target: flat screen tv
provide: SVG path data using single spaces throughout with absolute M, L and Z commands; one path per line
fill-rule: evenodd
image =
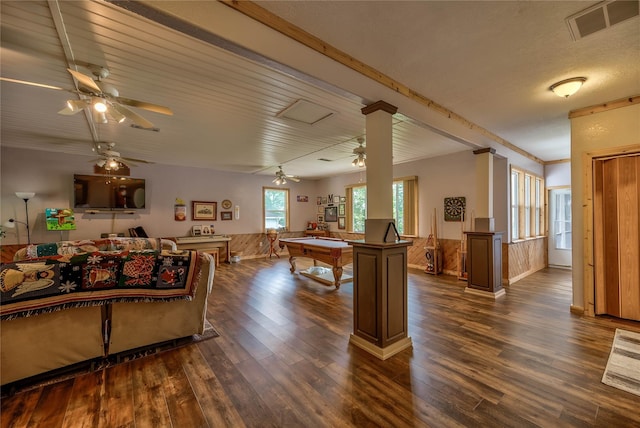
M 114 210 L 125 210 L 144 209 L 146 201 L 145 198 L 145 179 L 117 176 L 84 175 L 74 174 L 74 209 L 81 209 Z

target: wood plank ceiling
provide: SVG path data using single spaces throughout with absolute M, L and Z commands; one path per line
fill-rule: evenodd
M 158 128 L 159 132 L 136 129 L 125 123 L 94 124 L 88 115 L 61 116 L 56 113 L 63 108 L 67 99 L 78 99 L 78 94 L 2 81 L 2 145 L 92 156 L 91 148 L 96 141 L 114 142 L 121 155 L 166 164 L 208 168 L 238 173 L 273 174 L 278 165 L 286 165 L 285 172 L 312 179 L 351 171 L 352 150 L 357 146 L 357 138 L 365 137 L 365 118 L 359 111 L 368 103 L 398 95 L 342 65 L 339 73 L 331 73 L 330 60 L 314 52 L 315 63 L 307 68 L 284 60 L 286 55 L 293 56 L 301 46 L 218 2 L 138 2 L 66 1 L 44 1 L 1 1 L 2 77 L 40 83 L 66 89 L 75 89 L 68 67 L 88 74 L 85 63 L 107 67 L 111 73 L 104 81 L 116 87 L 121 96 L 167 106 L 174 111 L 173 117 L 135 109 Z M 395 164 L 496 144 L 491 138 L 457 125 L 447 129 L 446 118 L 434 119 L 432 114 L 423 116 L 417 103 L 400 99 L 393 134 Z M 297 100 L 306 100 L 333 112 L 328 118 L 311 125 L 277 116 Z M 460 108 L 472 122 L 476 116 L 503 131 L 507 126 L 484 114 L 504 98 L 468 109 L 456 97 L 453 105 Z M 371 56 L 371 64 L 422 90 L 427 88 L 416 84 L 416 76 L 425 70 L 399 70 Z M 259 3 L 307 26 L 310 16 L 303 13 L 303 4 L 283 6 L 280 2 Z M 537 94 L 550 99 L 521 110 L 529 117 L 549 108 L 566 123 L 567 105 L 550 107 L 551 94 Z M 558 128 L 557 120 L 540 130 L 540 138 Z M 614 96 L 621 92 L 616 85 L 611 91 L 598 93 L 598 97 Z M 345 39 L 341 47 L 354 56 L 356 48 Z M 639 31 L 623 27 L 622 36 L 637 37 Z M 397 21 L 387 29 L 394 35 L 404 24 Z M 340 40 L 331 38 L 329 27 L 321 34 L 340 47 Z M 191 16 L 207 16 L 210 25 L 199 23 Z M 243 42 L 238 33 L 253 39 L 253 46 Z M 335 30 L 344 38 L 351 33 L 343 27 Z M 470 103 L 478 105 L 477 94 L 469 92 Z M 553 79 L 562 76 L 553 70 L 543 80 Z M 628 42 L 620 47 L 626 53 L 617 57 L 628 58 Z M 531 151 L 532 158 L 555 159 Z M 447 76 L 422 76 L 437 82 Z M 626 80 L 628 72 L 626 67 L 618 74 Z M 531 133 L 530 119 L 522 133 Z M 640 92 L 638 82 L 627 89 Z M 332 19 L 329 15 L 318 18 L 320 23 Z M 562 14 L 571 9 L 562 1 Z M 344 12 L 362 14 L 361 8 Z M 504 85 L 513 85 L 516 79 L 510 78 Z M 309 4 L 310 10 L 317 11 L 318 5 Z M 504 77 L 504 72 L 495 71 L 496 77 Z M 448 97 L 434 88 L 443 99 Z M 365 58 L 371 49 L 363 49 Z M 389 55 L 382 49 L 377 55 Z

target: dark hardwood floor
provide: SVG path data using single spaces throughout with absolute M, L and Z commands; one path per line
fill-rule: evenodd
M 509 287 L 505 297 L 496 301 L 464 293 L 465 283 L 448 276 L 435 277 L 410 268 L 409 281 L 409 330 L 414 347 L 383 362 L 348 344 L 352 326 L 352 283 L 347 283 L 337 291 L 297 274 L 291 276 L 287 259 L 248 260 L 218 267 L 207 317 L 222 336 L 1 399 L 1 427 L 338 427 L 347 426 L 370 427 L 463 427 L 592 426 L 623 427 L 640 426 L 640 398 L 600 383 L 616 327 L 640 332 L 640 323 L 606 318 L 588 318 L 570 314 L 571 278 L 569 270 L 545 269 Z

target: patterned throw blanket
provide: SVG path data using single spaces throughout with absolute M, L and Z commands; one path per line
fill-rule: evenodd
M 60 246 L 52 255 L 0 265 L 0 319 L 4 320 L 60 310 L 65 308 L 123 302 L 191 300 L 195 294 L 200 274 L 201 259 L 195 251 L 162 251 L 158 249 L 135 250 L 123 249 L 126 245 L 110 251 L 97 249 L 95 240 L 86 245 L 84 250 L 58 244 L 45 244 Z

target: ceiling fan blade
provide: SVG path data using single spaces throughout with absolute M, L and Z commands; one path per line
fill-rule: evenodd
M 301 181 L 301 179 L 297 177 L 293 176 L 287 176 L 287 179 L 289 179 L 294 182 L 296 182 L 296 183 Z
M 141 116 L 129 109 L 119 104 L 114 103 L 113 108 L 121 114 L 131 120 L 137 125 L 142 128 L 147 129 L 153 128 L 153 124 Z
M 20 84 L 44 88 L 57 90 L 68 91 L 67 89 L 55 86 L 33 82 L 16 79 L 8 78 L 4 77 L 0 77 L 0 80 L 3 81 Z
M 139 165 L 134 162 L 130 161 L 127 160 L 126 162 L 124 158 L 118 158 L 117 161 L 122 164 L 128 167 L 134 167 Z
M 84 74 L 68 68 L 69 73 L 78 81 L 81 85 L 90 90 L 95 94 L 101 94 L 102 91 L 92 78 Z
M 114 97 L 117 102 L 133 107 L 139 108 L 158 113 L 168 115 L 174 115 L 171 109 L 167 107 L 151 103 L 120 97 Z
M 119 158 L 121 159 L 128 162 L 142 163 L 149 164 L 153 164 L 154 162 L 139 159 L 124 157 Z
M 66 107 L 59 111 L 58 110 L 58 114 L 65 115 L 74 115 L 78 113 L 83 110 L 73 110 L 70 108 L 68 107 Z

